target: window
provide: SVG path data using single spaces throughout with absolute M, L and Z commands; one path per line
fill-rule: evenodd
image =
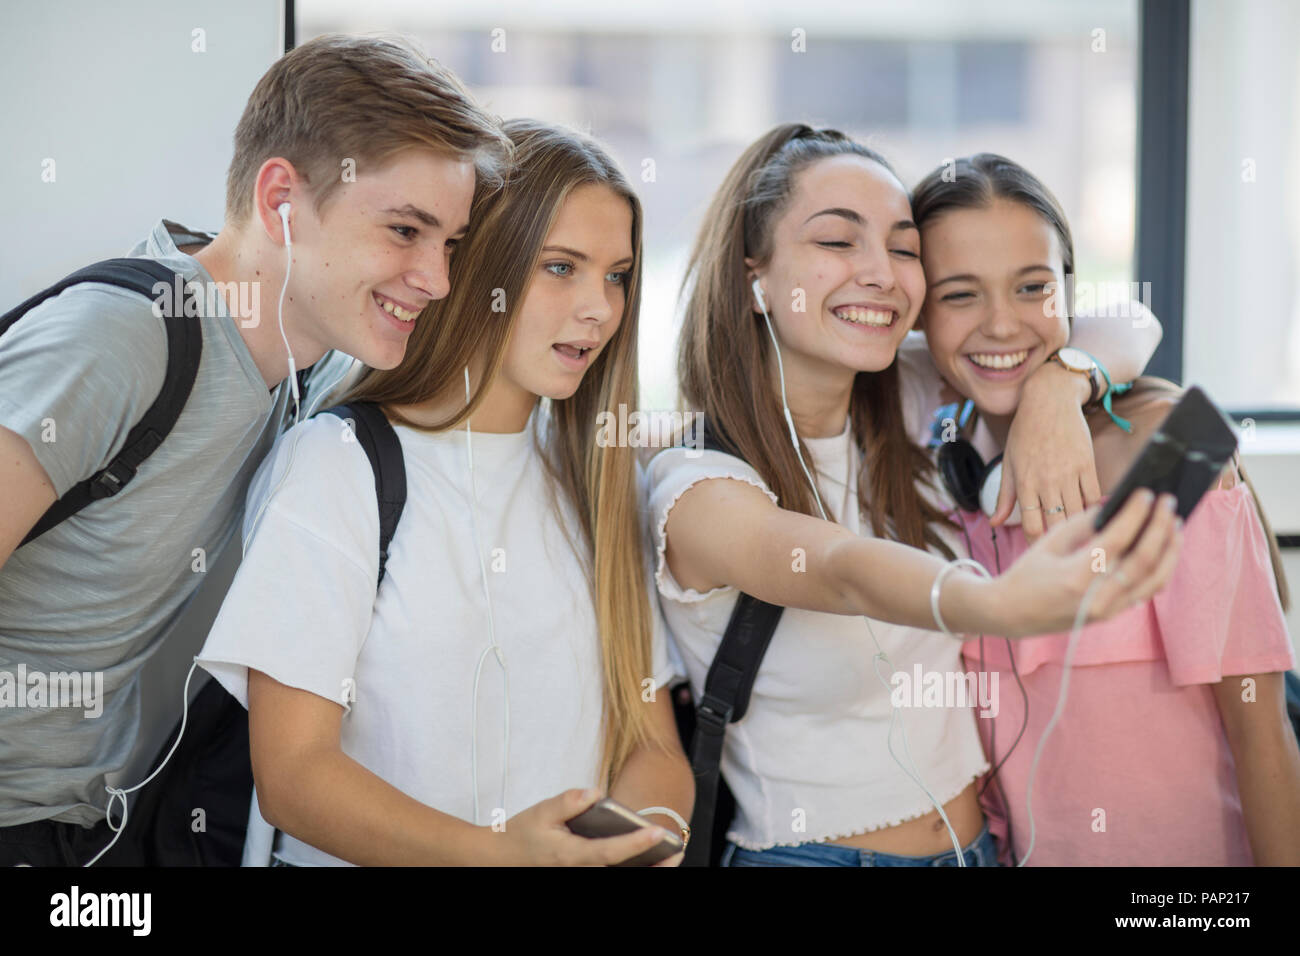
M 1300 144 L 1300 5 L 1284 0 L 1243 0 L 1232 4 L 1198 2 L 1192 4 L 1189 87 L 1186 275 L 1184 306 L 1184 381 L 1201 384 L 1226 408 L 1236 411 L 1287 410 L 1300 419 L 1300 194 L 1298 155 Z
M 1132 277 L 1135 175 L 1137 0 L 1026 2 L 943 0 L 921 3 L 754 0 L 743 4 L 669 0 L 652 5 L 623 5 L 601 0 L 561 0 L 535 9 L 499 0 L 470 4 L 410 4 L 373 0 L 360 10 L 339 0 L 297 0 L 297 41 L 330 31 L 396 31 L 416 36 L 433 56 L 458 73 L 480 100 L 503 116 L 531 116 L 588 129 L 608 146 L 638 190 L 646 211 L 641 373 L 644 406 L 659 410 L 675 405 L 674 351 L 678 325 L 677 290 L 700 217 L 730 164 L 753 139 L 778 122 L 799 121 L 835 126 L 882 151 L 909 186 L 947 158 L 983 151 L 1001 152 L 1029 167 L 1058 195 L 1072 222 L 1080 281 L 1127 283 Z M 506 52 L 491 53 L 492 30 L 503 27 Z M 653 182 L 642 174 L 646 158 L 656 161 Z

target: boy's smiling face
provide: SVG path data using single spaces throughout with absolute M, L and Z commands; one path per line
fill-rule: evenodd
M 390 369 L 401 363 L 409 336 L 426 304 L 449 294 L 449 257 L 456 242 L 466 232 L 475 185 L 475 169 L 472 161 L 440 155 L 424 149 L 410 149 L 371 171 L 360 166 L 355 181 L 338 186 L 318 217 L 310 201 L 293 202 L 291 213 L 293 264 L 285 306 L 286 327 L 315 352 L 335 348 L 376 369 Z

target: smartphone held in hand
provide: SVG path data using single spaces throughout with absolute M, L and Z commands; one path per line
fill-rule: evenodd
M 623 835 L 641 828 L 654 827 L 653 823 L 611 798 L 604 797 L 582 813 L 566 822 L 567 827 L 576 835 L 589 838 L 601 838 Z M 663 840 L 641 853 L 616 865 L 621 866 L 650 866 L 681 852 L 685 848 L 681 838 L 667 833 Z

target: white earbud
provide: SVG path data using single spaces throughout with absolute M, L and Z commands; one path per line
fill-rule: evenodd
M 796 427 L 788 404 L 781 351 L 767 308 L 759 278 L 755 278 L 750 285 L 762 312 L 778 363 L 778 376 L 781 388 L 781 401 L 784 415 L 788 428 L 791 443 L 811 487 L 821 517 L 827 520 L 827 515 L 822 503 L 818 488 L 803 458 Z
M 284 202 L 277 207 L 284 229 L 284 238 L 286 246 L 291 246 L 291 240 L 289 220 L 290 203 Z

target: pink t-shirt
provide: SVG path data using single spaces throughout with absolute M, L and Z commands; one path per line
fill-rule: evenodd
M 1028 865 L 1252 865 L 1233 761 L 1211 686 L 1225 676 L 1285 671 L 1294 666 L 1294 656 L 1276 589 L 1266 539 L 1249 487 L 1240 482 L 1230 488 L 1209 490 L 1185 524 L 1182 555 L 1170 583 L 1149 601 L 1084 629 L 1076 647 L 1064 711 L 1046 744 L 1034 782 L 1032 800 L 1036 842 Z M 1006 757 L 1024 719 L 1024 700 L 1011 669 L 1006 639 L 986 636 L 962 647 L 967 667 L 999 673 L 997 716 L 976 720 L 991 763 L 1005 759 L 997 778 L 1007 798 L 1017 859 L 1024 857 L 1031 831 L 1025 796 L 1034 752 L 1058 700 L 1069 633 L 1022 639 L 1011 644 L 1030 708 L 1025 735 Z M 972 556 L 996 574 L 991 528 L 982 514 L 960 514 L 971 538 Z M 994 782 L 981 798 L 990 828 L 1004 848 L 1003 863 L 1012 863 L 1007 847 L 1008 814 Z M 1027 549 L 1020 526 L 1005 526 L 996 535 L 1002 570 Z

